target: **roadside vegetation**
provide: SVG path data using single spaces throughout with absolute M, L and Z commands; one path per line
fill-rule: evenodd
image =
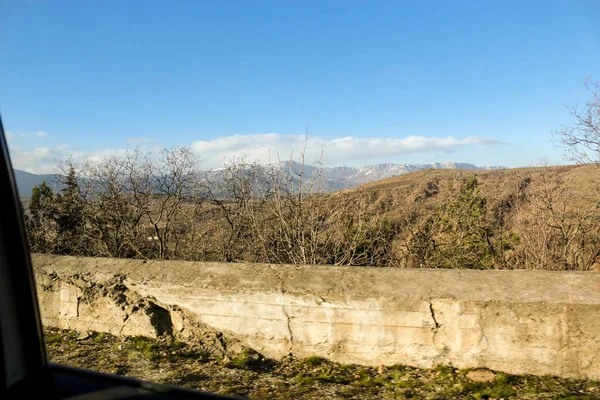
M 433 369 L 422 369 L 398 365 L 393 366 L 367 367 L 334 363 L 318 357 L 310 357 L 304 360 L 289 358 L 279 361 L 267 359 L 257 353 L 247 350 L 231 357 L 215 357 L 200 347 L 163 339 L 159 341 L 142 337 L 118 338 L 109 334 L 92 332 L 82 333 L 53 329 L 45 329 L 47 350 L 50 361 L 82 368 L 223 394 L 260 399 L 440 399 L 600 399 L 600 386 L 598 382 L 547 377 L 517 376 L 486 370 L 461 370 L 446 366 L 439 366 Z
M 301 153 L 301 163 L 289 162 L 281 169 L 242 159 L 229 160 L 220 175 L 201 174 L 197 157 L 189 147 L 165 149 L 158 156 L 135 149 L 122 156 L 62 165 L 61 189 L 57 194 L 45 183 L 34 187 L 26 214 L 26 225 L 32 251 L 58 254 L 149 259 L 172 259 L 210 261 L 350 265 L 381 267 L 493 269 L 600 270 L 600 177 L 597 166 L 600 161 L 600 83 L 586 82 L 592 98 L 583 109 L 571 108 L 574 124 L 555 132 L 555 142 L 565 147 L 573 160 L 588 164 L 493 171 L 421 171 L 334 193 L 324 193 L 324 178 L 322 168 L 308 168 Z
M 600 175 L 595 165 L 528 168 L 513 170 L 467 172 L 442 170 L 421 171 L 334 193 L 322 193 L 303 182 L 303 175 L 266 169 L 261 165 L 239 161 L 229 165 L 222 181 L 211 183 L 197 175 L 186 149 L 176 149 L 166 153 L 173 164 L 162 177 L 146 174 L 154 166 L 134 163 L 139 153 L 92 166 L 68 167 L 61 192 L 55 193 L 45 183 L 34 188 L 26 217 L 26 225 L 32 251 L 58 254 L 147 259 L 172 259 L 209 261 L 352 265 L 380 267 L 495 269 L 594 270 L 600 269 Z

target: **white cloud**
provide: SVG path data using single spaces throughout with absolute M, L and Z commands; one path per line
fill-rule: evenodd
M 108 158 L 112 156 L 120 156 L 125 155 L 127 149 L 105 149 L 92 152 L 74 151 L 70 149 L 68 145 L 64 144 L 54 147 L 37 147 L 30 150 L 25 150 L 19 146 L 8 146 L 13 168 L 18 169 L 37 174 L 44 174 L 57 173 L 59 164 L 70 159 L 76 162 L 86 159 L 92 161 L 96 161 Z
M 346 162 L 363 161 L 381 162 L 382 159 L 400 155 L 429 152 L 453 150 L 460 147 L 478 145 L 492 145 L 501 143 L 493 139 L 477 137 L 467 137 L 463 139 L 458 139 L 451 137 L 433 137 L 409 136 L 402 138 L 362 138 L 344 137 L 327 140 L 317 137 L 309 137 L 306 143 L 306 156 L 305 161 L 310 164 L 317 160 L 323 151 L 323 162 L 327 165 L 339 165 Z M 267 134 L 237 135 L 219 138 L 209 141 L 195 141 L 192 146 L 202 159 L 204 168 L 214 168 L 222 166 L 224 158 L 245 156 L 249 159 L 264 162 L 290 159 L 292 155 L 296 160 L 305 145 L 305 135 L 284 135 L 273 133 Z
M 7 142 L 11 142 L 13 140 L 14 136 L 15 135 L 11 132 L 6 131 L 5 133 L 5 137 L 7 141 Z
M 21 132 L 20 131 L 19 136 L 24 137 L 29 137 L 30 135 L 30 133 L 26 132 Z
M 9 146 L 9 150 L 13 168 L 24 170 L 28 172 L 42 174 L 56 172 L 57 161 L 68 157 L 65 151 L 57 148 L 39 147 L 29 150 L 25 150 L 18 146 Z
M 154 143 L 155 141 L 154 139 L 150 138 L 143 137 L 140 137 L 136 138 L 129 138 L 125 141 L 127 141 L 127 143 L 135 145 L 146 144 Z
M 48 133 L 43 131 L 38 131 L 37 133 L 36 131 L 36 136 L 40 138 L 44 138 L 48 136 Z
M 495 145 L 501 143 L 493 139 L 477 137 L 468 137 L 461 139 L 450 137 L 433 137 L 411 136 L 400 138 L 362 138 L 344 137 L 327 140 L 317 137 L 310 137 L 305 141 L 305 135 L 285 135 L 274 133 L 262 134 L 238 135 L 223 137 L 208 141 L 197 141 L 190 144 L 202 162 L 202 169 L 221 168 L 226 158 L 247 157 L 248 160 L 264 163 L 293 158 L 297 160 L 306 145 L 305 163 L 312 164 L 323 154 L 323 164 L 328 165 L 340 165 L 344 163 L 363 164 L 384 162 L 395 156 L 441 151 L 446 152 L 455 150 L 461 147 L 480 145 Z M 34 173 L 55 173 L 58 162 L 71 158 L 76 161 L 86 158 L 96 161 L 115 156 L 121 156 L 126 154 L 127 149 L 108 149 L 93 151 L 78 151 L 65 145 L 53 147 L 39 147 L 25 150 L 13 142 L 9 148 L 14 168 L 25 170 Z M 142 150 L 158 153 L 160 149 L 157 145 L 150 148 L 142 146 Z M 145 143 L 138 138 L 133 141 L 127 140 L 132 144 Z

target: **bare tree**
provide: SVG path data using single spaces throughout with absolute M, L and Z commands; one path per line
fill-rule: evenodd
M 225 168 L 217 179 L 208 177 L 206 185 L 210 202 L 218 207 L 225 221 L 225 226 L 221 233 L 219 245 L 223 258 L 227 261 L 235 261 L 244 255 L 252 261 L 267 261 L 266 236 L 265 232 L 268 224 L 268 216 L 265 210 L 266 203 L 272 196 L 273 192 L 271 182 L 272 171 L 256 162 L 248 162 L 245 158 L 233 159 L 228 160 Z
M 113 157 L 97 161 L 87 159 L 81 165 L 74 167 L 71 163 L 71 168 L 76 168 L 78 172 L 79 187 L 87 226 L 83 234 L 88 237 L 93 248 L 88 250 L 94 255 L 113 257 L 135 257 L 146 258 L 143 247 L 145 233 L 141 226 L 143 213 L 136 203 L 131 190 L 138 182 L 136 172 L 142 168 L 142 153 L 138 150 L 132 150 L 122 157 Z
M 78 170 L 77 179 L 82 208 L 86 226 L 82 231 L 82 236 L 88 237 L 89 254 L 112 257 L 168 258 L 177 252 L 186 230 L 191 224 L 178 223 L 178 217 L 182 214 L 183 205 L 197 203 L 199 196 L 199 176 L 196 156 L 189 147 L 161 151 L 158 156 L 135 149 L 123 155 L 100 160 L 86 160 L 78 166 L 68 162 L 68 171 Z
M 136 206 L 150 225 L 153 233 L 152 239 L 157 243 L 156 258 L 161 259 L 168 258 L 177 247 L 182 232 L 176 228 L 178 218 L 181 214 L 183 204 L 197 201 L 201 188 L 198 166 L 199 162 L 191 147 L 178 147 L 171 149 L 163 149 L 157 158 L 147 154 L 139 169 L 129 172 L 136 179 L 131 179 L 132 184 L 129 189 L 134 197 Z
M 576 106 L 568 108 L 575 121 L 570 125 L 563 128 L 553 133 L 554 139 L 557 144 L 565 148 L 570 160 L 580 163 L 600 163 L 600 81 L 592 81 L 588 78 L 584 83 L 586 88 L 591 95 L 591 99 L 586 102 L 583 109 Z
M 322 155 L 317 161 L 317 166 L 309 171 L 305 162 L 308 135 L 305 140 L 304 148 L 300 154 L 300 162 L 294 162 L 292 156 L 287 164 L 286 169 L 282 169 L 271 177 L 273 190 L 273 203 L 271 209 L 275 226 L 271 233 L 269 252 L 269 258 L 271 262 L 302 264 L 315 264 L 324 263 L 319 249 L 323 247 L 322 235 L 327 219 L 326 199 L 323 194 L 324 172 L 322 165 Z
M 516 268 L 554 270 L 591 270 L 597 268 L 600 263 L 600 210 L 597 201 L 582 198 L 574 200 L 571 195 L 575 189 L 572 181 L 544 169 L 537 178 L 536 187 L 528 189 L 526 201 L 518 207 L 514 222 L 514 228 L 520 243 L 516 250 Z

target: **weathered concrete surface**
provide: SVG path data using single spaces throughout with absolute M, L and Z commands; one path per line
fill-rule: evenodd
M 572 378 L 600 379 L 600 274 L 590 272 L 414 270 L 345 267 L 207 263 L 64 257 L 37 254 L 33 257 L 44 324 L 65 328 L 97 330 L 123 334 L 158 335 L 164 333 L 193 340 L 199 326 L 208 326 L 255 349 L 267 356 L 279 358 L 291 353 L 299 357 L 318 355 L 338 362 L 371 365 L 406 364 L 421 367 L 447 364 L 462 368 L 484 367 L 516 374 L 555 375 Z

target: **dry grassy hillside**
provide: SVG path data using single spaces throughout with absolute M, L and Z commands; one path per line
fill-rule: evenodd
M 83 192 L 74 177 L 59 196 L 47 192 L 44 202 L 38 200 L 28 224 L 34 251 L 97 256 L 307 264 L 359 265 L 381 267 L 427 268 L 587 270 L 598 270 L 600 257 L 600 170 L 592 165 L 527 168 L 487 171 L 429 170 L 411 173 L 371 183 L 358 188 L 326 194 L 311 189 L 297 179 L 267 176 L 258 165 L 232 165 L 225 181 L 193 194 L 178 192 L 156 195 L 154 191 L 138 194 L 114 189 L 136 187 L 128 182 L 114 182 L 101 191 Z
M 564 166 L 555 166 L 520 168 L 493 170 L 488 171 L 482 170 L 467 171 L 455 170 L 424 170 L 385 179 L 364 185 L 366 189 L 379 192 L 390 191 L 398 191 L 406 195 L 410 194 L 422 187 L 429 182 L 439 180 L 450 180 L 458 176 L 473 175 L 480 181 L 482 191 L 485 195 L 496 194 L 503 196 L 510 194 L 523 179 L 530 178 L 534 181 L 539 181 L 544 176 L 566 182 L 571 182 L 573 187 L 577 189 L 577 195 L 596 196 L 597 190 L 600 186 L 600 167 L 593 165 L 566 165 Z
M 440 170 L 424 170 L 389 178 L 366 184 L 362 187 L 334 193 L 331 196 L 365 192 L 371 193 L 373 206 L 384 212 L 393 214 L 394 210 L 390 205 L 399 205 L 404 202 L 421 204 L 426 208 L 434 207 L 447 200 L 448 189 L 451 184 L 462 179 L 473 176 L 477 179 L 480 195 L 485 198 L 491 208 L 495 208 L 501 203 L 510 200 L 511 196 L 523 191 L 532 192 L 538 192 L 544 187 L 551 186 L 562 191 L 561 195 L 568 199 L 568 206 L 574 208 L 584 206 L 594 205 L 600 202 L 600 167 L 593 165 L 568 165 L 560 166 L 520 168 L 486 171 Z

